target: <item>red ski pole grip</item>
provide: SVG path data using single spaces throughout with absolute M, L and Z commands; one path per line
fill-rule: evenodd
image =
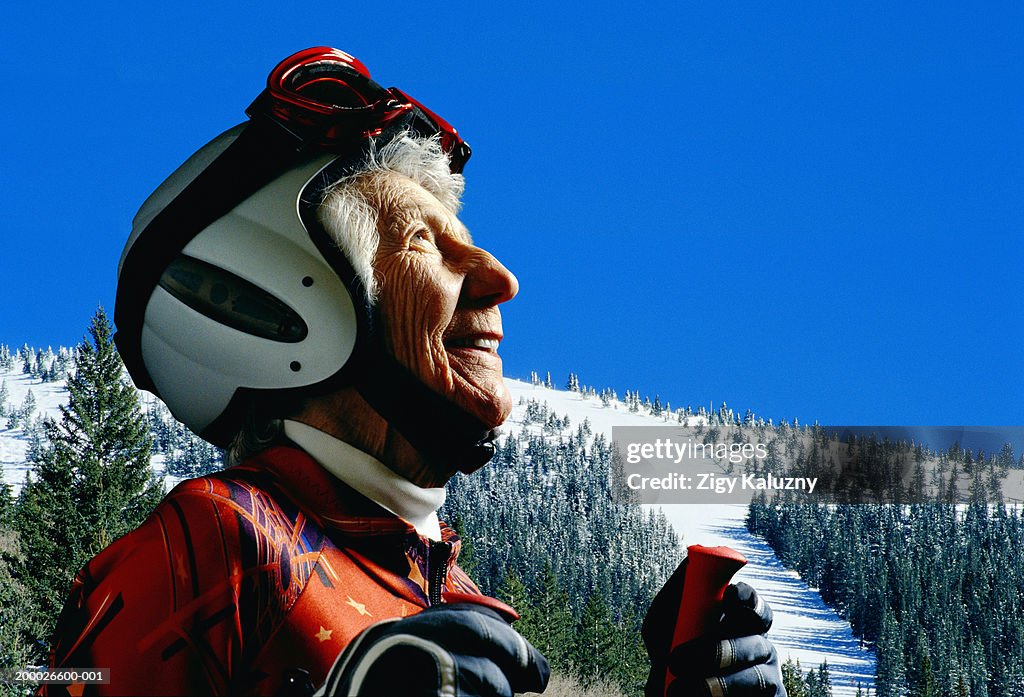
M 688 559 L 683 590 L 672 642 L 674 648 L 714 629 L 720 618 L 720 605 L 726 589 L 735 573 L 747 563 L 746 557 L 727 546 L 705 547 L 701 545 L 688 546 Z

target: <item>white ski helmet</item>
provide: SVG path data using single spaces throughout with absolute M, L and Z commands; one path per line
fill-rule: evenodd
M 440 138 L 454 172 L 461 172 L 471 150 L 448 123 L 395 87 L 384 89 L 373 81 L 362 62 L 336 49 L 317 47 L 292 55 L 271 71 L 267 87 L 246 111 L 250 120 L 223 133 L 194 154 L 155 191 L 139 210 L 119 265 L 115 318 L 117 347 L 136 386 L 158 394 L 178 420 L 212 443 L 225 446 L 239 429 L 247 403 L 287 404 L 298 398 L 353 385 L 424 455 L 459 460 L 472 469 L 489 459 L 493 434 L 476 419 L 430 390 L 381 350 L 375 340 L 366 292 L 348 260 L 324 231 L 315 212 L 325 188 L 363 161 L 370 139 L 403 129 Z M 441 424 L 422 424 L 424 413 L 435 415 Z

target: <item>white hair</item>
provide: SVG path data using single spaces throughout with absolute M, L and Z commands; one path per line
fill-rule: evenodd
M 373 140 L 364 161 L 350 174 L 333 183 L 327 190 L 319 209 L 320 220 L 335 243 L 345 255 L 365 289 L 371 304 L 375 302 L 380 284 L 374 273 L 373 264 L 379 242 L 378 223 L 379 213 L 362 184 L 374 173 L 393 172 L 406 176 L 436 197 L 441 204 L 454 213 L 460 210 L 464 183 L 463 175 L 450 173 L 450 159 L 442 148 L 439 137 L 425 137 L 404 130 L 382 146 Z

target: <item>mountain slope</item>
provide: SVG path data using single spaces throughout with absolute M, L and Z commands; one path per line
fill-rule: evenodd
M 59 405 L 67 402 L 68 393 L 64 381 L 45 382 L 22 372 L 20 365 L 16 362 L 9 369 L 0 368 L 0 385 L 7 386 L 7 398 L 4 404 L 0 404 L 0 479 L 12 485 L 16 495 L 24 481 L 27 469 L 25 460 L 30 443 L 30 433 L 23 419 L 18 419 L 17 424 L 12 427 L 9 420 L 10 411 L 21 409 L 30 391 L 36 402 L 36 408 L 29 418 L 30 423 L 44 416 L 59 418 Z
M 846 622 L 824 604 L 818 594 L 801 581 L 798 574 L 785 570 L 768 544 L 747 532 L 745 525 L 746 505 L 693 504 L 687 505 L 675 504 L 660 507 L 683 539 L 684 545 L 699 544 L 707 546 L 727 545 L 743 553 L 749 564 L 735 576 L 755 587 L 771 605 L 775 613 L 775 622 L 770 636 L 777 646 L 782 662 L 789 656 L 800 662 L 805 671 L 827 660 L 830 667 L 835 697 L 854 697 L 858 680 L 865 688 L 874 686 L 875 663 L 873 654 L 860 646 Z M 595 397 L 586 399 L 578 392 L 560 391 L 516 380 L 507 380 L 515 405 L 512 416 L 505 428 L 518 430 L 526 424 L 524 404 L 530 400 L 546 403 L 552 412 L 560 416 L 567 415 L 576 424 L 588 419 L 593 430 L 611 440 L 613 426 L 665 426 L 665 418 L 630 412 L 622 402 L 612 401 L 608 407 Z

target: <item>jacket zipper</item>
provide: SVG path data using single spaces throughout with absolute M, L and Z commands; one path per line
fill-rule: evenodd
M 435 605 L 442 603 L 442 591 L 445 584 L 447 572 L 447 563 L 452 550 L 451 544 L 443 541 L 433 541 L 430 546 L 428 591 L 430 604 Z

